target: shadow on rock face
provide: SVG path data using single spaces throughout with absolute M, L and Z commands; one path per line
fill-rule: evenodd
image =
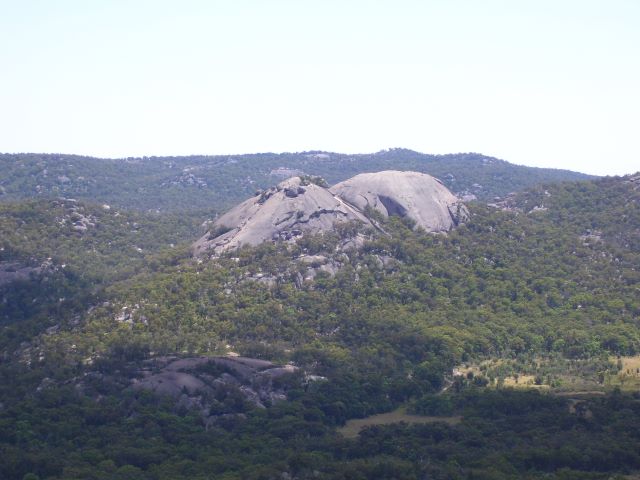
M 377 224 L 365 214 L 368 208 L 373 208 L 385 217 L 397 216 L 409 219 L 418 227 L 430 232 L 446 232 L 466 219 L 468 213 L 465 206 L 438 180 L 426 174 L 414 172 L 386 171 L 374 173 L 361 174 L 327 189 L 322 182 L 307 182 L 304 177 L 292 177 L 236 206 L 216 221 L 211 231 L 196 242 L 193 247 L 195 256 L 207 252 L 215 255 L 245 245 L 255 246 L 268 241 L 293 241 L 305 235 L 336 231 L 337 225 L 355 221 L 373 227 Z

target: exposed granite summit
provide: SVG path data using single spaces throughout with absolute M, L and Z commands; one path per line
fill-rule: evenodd
M 368 225 L 375 225 L 365 214 L 366 207 L 370 206 L 386 216 L 409 217 L 419 227 L 431 232 L 447 231 L 466 219 L 468 215 L 466 208 L 440 181 L 428 175 L 415 172 L 386 171 L 376 173 L 360 174 L 329 189 L 310 180 L 306 177 L 293 177 L 241 203 L 219 218 L 214 224 L 212 230 L 194 244 L 194 253 L 198 255 L 208 252 L 216 254 L 245 245 L 257 245 L 267 241 L 283 240 L 288 241 L 295 239 L 306 233 L 318 233 L 332 230 L 337 223 L 356 220 Z
M 430 232 L 439 232 L 448 231 L 468 218 L 468 212 L 466 208 L 455 195 L 450 192 L 439 180 L 429 175 L 417 172 L 391 171 L 359 174 L 347 180 L 337 184 L 331 188 L 333 194 L 341 198 L 362 211 L 367 207 L 371 207 L 383 214 L 385 217 L 392 216 L 408 217 L 415 222 L 417 227 L 421 227 Z
M 304 180 L 300 177 L 292 177 L 236 206 L 216 221 L 213 230 L 197 241 L 194 247 L 196 255 L 212 248 L 214 254 L 243 245 L 257 245 L 266 241 L 294 239 L 307 232 L 316 233 L 332 229 L 336 222 L 354 220 L 370 223 L 362 213 L 331 193 L 327 188 Z

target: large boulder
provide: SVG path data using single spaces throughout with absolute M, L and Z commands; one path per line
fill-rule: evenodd
M 366 211 L 367 207 L 373 208 L 386 217 L 391 216 L 406 217 L 414 221 L 417 227 L 421 227 L 430 232 L 441 232 L 448 231 L 468 218 L 468 211 L 458 198 L 447 189 L 438 179 L 426 174 L 415 172 L 390 171 L 360 174 L 336 185 L 330 191 L 335 195 L 361 211 Z
M 266 241 L 285 240 L 292 240 L 306 233 L 317 233 L 331 230 L 337 222 L 356 220 L 366 223 L 370 223 L 364 214 L 331 193 L 328 188 L 312 182 L 302 177 L 293 177 L 241 203 L 216 220 L 211 231 L 196 242 L 193 248 L 196 255 L 209 251 L 215 254 L 244 245 L 257 245 Z

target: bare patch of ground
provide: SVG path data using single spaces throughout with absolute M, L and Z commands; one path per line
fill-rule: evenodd
M 347 421 L 345 425 L 337 431 L 347 438 L 356 438 L 361 430 L 369 426 L 378 425 L 388 425 L 402 422 L 410 424 L 422 424 L 442 422 L 450 425 L 454 425 L 460 423 L 462 417 L 458 416 L 444 417 L 427 416 L 415 415 L 406 413 L 406 408 L 402 407 L 394 411 L 386 413 L 374 415 L 360 419 L 354 419 Z

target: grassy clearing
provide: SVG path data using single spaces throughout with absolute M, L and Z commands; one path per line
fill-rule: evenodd
M 635 356 L 619 357 L 611 357 L 610 361 L 618 366 L 619 370 L 617 375 L 612 375 L 607 378 L 608 385 L 612 387 L 618 387 L 622 390 L 629 391 L 636 391 L 640 390 L 640 355 Z
M 523 389 L 538 389 L 555 394 L 589 392 L 605 392 L 618 388 L 629 392 L 640 391 L 640 355 L 622 357 L 608 357 L 604 356 L 582 359 L 570 359 L 556 356 L 544 358 L 490 359 L 475 363 L 460 365 L 453 370 L 453 375 L 467 379 L 480 378 L 486 379 L 488 387 L 503 387 Z
M 551 387 L 548 385 L 542 385 L 544 384 L 537 385 L 535 382 L 535 375 L 531 375 L 521 374 L 521 375 L 505 377 L 504 380 L 504 386 L 514 388 L 527 388 L 544 389 L 548 389 Z
M 348 421 L 344 426 L 337 431 L 347 438 L 356 438 L 363 428 L 374 425 L 387 425 L 395 423 L 404 422 L 410 424 L 422 424 L 439 422 L 443 422 L 452 425 L 459 424 L 462 418 L 458 416 L 446 417 L 438 417 L 414 415 L 406 413 L 405 407 L 401 407 L 394 411 L 386 413 L 374 415 L 360 419 L 353 419 Z
M 553 392 L 554 395 L 561 397 L 567 397 L 586 398 L 597 397 L 606 395 L 606 392 L 599 390 L 591 390 L 593 391 L 585 390 L 581 390 L 575 391 L 567 390 L 563 391 Z

